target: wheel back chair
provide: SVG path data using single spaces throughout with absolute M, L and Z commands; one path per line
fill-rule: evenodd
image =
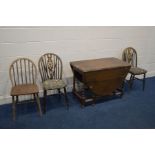
M 67 107 L 67 108 L 69 107 L 68 102 L 68 100 L 66 90 L 66 85 L 64 81 L 62 79 L 62 74 L 63 68 L 62 61 L 59 56 L 53 53 L 47 53 L 40 57 L 38 64 L 38 66 L 40 73 L 42 81 L 44 93 L 44 104 L 43 108 L 44 114 L 46 111 L 46 103 L 47 91 L 50 90 L 57 90 L 59 94 L 63 94 L 65 98 L 65 104 Z M 63 89 L 64 93 L 61 92 L 61 89 Z
M 33 95 L 36 100 L 38 108 L 38 110 L 41 117 L 42 113 L 41 108 L 39 97 L 38 95 L 39 91 L 37 84 L 36 86 L 37 73 L 37 69 L 35 65 L 30 59 L 24 58 L 20 58 L 13 61 L 13 63 L 11 65 L 9 70 L 10 78 L 12 85 L 11 94 L 12 98 L 12 102 L 13 120 L 17 119 L 16 118 L 16 104 L 18 101 L 18 96 L 23 95 Z
M 129 48 L 124 49 L 122 57 L 123 61 L 125 61 L 129 63 L 130 65 L 131 63 L 131 68 L 129 72 L 131 74 L 129 82 L 130 88 L 132 88 L 134 80 L 135 79 L 142 80 L 143 82 L 143 91 L 145 88 L 145 79 L 147 71 L 147 70 L 137 67 L 137 53 L 135 49 L 131 47 L 127 47 Z M 143 75 L 143 79 L 140 79 L 136 77 L 134 77 L 138 75 Z

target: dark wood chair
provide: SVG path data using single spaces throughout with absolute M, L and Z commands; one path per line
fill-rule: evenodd
M 12 85 L 11 93 L 12 99 L 13 120 L 17 119 L 16 118 L 16 104 L 18 101 L 18 96 L 23 95 L 33 95 L 36 100 L 37 103 L 40 116 L 42 115 L 42 112 L 39 97 L 39 90 L 37 84 L 36 86 L 37 73 L 37 69 L 35 65 L 30 59 L 24 58 L 20 58 L 13 61 L 13 62 L 10 67 L 9 72 Z
M 132 88 L 134 80 L 135 79 L 142 80 L 143 82 L 143 91 L 145 88 L 145 79 L 147 71 L 147 70 L 137 67 L 137 53 L 135 49 L 131 47 L 127 47 L 129 48 L 124 49 L 122 57 L 123 61 L 125 61 L 129 63 L 130 65 L 131 63 L 131 68 L 129 72 L 131 74 L 129 82 L 130 86 L 130 88 Z M 140 79 L 136 77 L 134 77 L 138 75 L 143 75 L 143 79 Z
M 38 64 L 39 69 L 43 85 L 44 95 L 44 113 L 46 112 L 46 103 L 47 91 L 50 90 L 57 90 L 59 94 L 63 94 L 65 97 L 65 103 L 67 107 L 69 107 L 68 102 L 68 100 L 66 90 L 66 85 L 64 81 L 62 79 L 62 74 L 63 68 L 62 61 L 59 56 L 53 53 L 47 53 L 40 57 Z M 63 89 L 64 93 L 61 92 L 61 89 Z

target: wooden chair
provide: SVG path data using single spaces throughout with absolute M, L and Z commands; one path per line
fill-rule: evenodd
M 16 104 L 18 101 L 18 96 L 23 95 L 34 95 L 34 98 L 36 98 L 36 101 L 37 103 L 40 116 L 42 115 L 41 107 L 39 97 L 38 95 L 39 91 L 37 84 L 36 86 L 37 70 L 35 65 L 30 59 L 24 58 L 20 58 L 18 59 L 17 59 L 11 64 L 9 72 L 11 81 L 12 83 L 12 87 L 11 92 L 12 100 L 13 120 L 17 119 L 16 118 Z M 15 98 L 16 96 L 16 100 Z
M 65 103 L 68 108 L 69 104 L 68 106 L 68 100 L 66 90 L 66 85 L 64 81 L 62 79 L 62 74 L 63 68 L 62 61 L 59 56 L 53 53 L 47 53 L 40 57 L 38 64 L 39 69 L 43 85 L 44 95 L 44 114 L 46 111 L 46 103 L 47 91 L 50 90 L 58 90 L 59 95 L 60 94 L 63 94 L 65 97 Z M 64 91 L 64 93 L 61 93 L 61 89 L 65 90 Z
M 124 49 L 122 57 L 123 61 L 125 61 L 129 63 L 130 65 L 131 63 L 131 68 L 129 72 L 131 74 L 129 82 L 130 86 L 130 88 L 132 88 L 134 80 L 135 79 L 141 80 L 141 79 L 134 77 L 138 75 L 143 75 L 143 80 L 142 78 L 143 84 L 143 91 L 145 88 L 145 79 L 147 71 L 144 69 L 137 67 L 137 53 L 135 49 L 131 47 L 127 47 L 129 48 Z

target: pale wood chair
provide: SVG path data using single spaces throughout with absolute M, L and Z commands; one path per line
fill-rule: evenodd
M 38 108 L 38 110 L 41 117 L 42 113 L 39 97 L 39 89 L 37 85 L 36 86 L 37 73 L 37 69 L 35 65 L 30 59 L 26 58 L 19 58 L 12 62 L 12 63 L 9 70 L 10 77 L 12 85 L 11 94 L 12 98 L 12 102 L 13 120 L 17 119 L 16 118 L 16 104 L 18 101 L 18 96 L 23 95 L 33 95 L 36 100 Z
M 134 80 L 135 79 L 142 80 L 143 82 L 143 91 L 145 88 L 145 81 L 147 70 L 146 70 L 142 68 L 137 67 L 137 53 L 135 49 L 131 47 L 127 47 L 129 48 L 124 49 L 122 56 L 123 61 L 125 61 L 129 63 L 130 65 L 131 63 L 131 68 L 129 72 L 131 74 L 129 82 L 130 84 L 130 88 L 132 88 Z M 138 75 L 143 75 L 143 79 L 140 79 L 136 77 L 134 77 Z
M 50 90 L 57 90 L 59 94 L 63 94 L 65 98 L 65 104 L 68 108 L 69 107 L 67 95 L 66 90 L 66 85 L 62 78 L 63 67 L 61 58 L 57 55 L 53 53 L 47 53 L 40 57 L 38 64 L 38 66 L 40 73 L 42 81 L 44 93 L 44 105 L 43 103 L 44 111 L 45 114 L 46 110 L 46 103 L 47 91 Z M 62 88 L 64 92 L 64 93 L 61 92 Z

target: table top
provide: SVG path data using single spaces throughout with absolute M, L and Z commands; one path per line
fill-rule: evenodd
M 76 61 L 70 62 L 70 65 L 75 69 L 82 72 L 96 71 L 101 70 L 111 69 L 115 68 L 130 67 L 130 64 L 127 63 L 121 60 L 116 58 L 111 57 L 109 58 L 104 58 L 96 59 L 86 60 Z

